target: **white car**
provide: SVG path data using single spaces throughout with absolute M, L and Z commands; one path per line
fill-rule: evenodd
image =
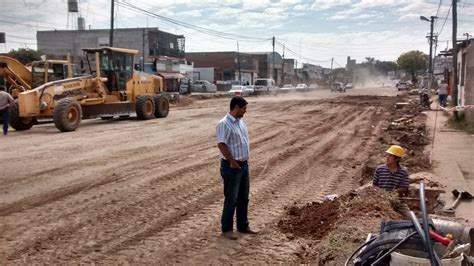
M 245 91 L 247 91 L 249 96 L 252 95 L 254 95 L 255 91 L 255 89 L 254 85 L 249 85 L 245 86 Z
M 231 89 L 230 90 L 229 89 L 228 96 L 232 97 L 236 96 L 240 96 L 244 97 L 249 96 L 253 94 L 253 89 L 246 86 L 240 85 L 233 85 Z
M 206 80 L 197 80 L 193 82 L 192 87 L 192 92 L 208 92 L 213 93 L 217 91 L 217 89 L 216 85 L 213 84 Z
M 306 91 L 308 90 L 308 86 L 305 84 L 297 84 L 296 89 L 296 91 Z
M 285 84 L 280 90 L 280 92 L 285 93 L 291 92 L 295 91 L 295 87 L 291 84 Z
M 255 90 L 255 94 L 276 94 L 278 89 L 274 80 L 272 79 L 256 79 L 254 85 L 255 85 L 254 90 Z
M 310 84 L 309 86 L 309 90 L 315 90 L 319 89 L 319 86 L 316 84 Z

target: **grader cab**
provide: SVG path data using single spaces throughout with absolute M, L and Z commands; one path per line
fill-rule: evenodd
M 73 131 L 78 128 L 83 118 L 100 117 L 104 119 L 109 119 L 115 116 L 127 116 L 135 112 L 138 119 L 150 119 L 154 117 L 167 117 L 169 110 L 169 100 L 167 95 L 163 90 L 162 79 L 158 76 L 135 71 L 133 69 L 134 56 L 139 51 L 127 49 L 107 47 L 84 49 L 86 61 L 91 75 L 49 82 L 33 89 L 19 94 L 18 98 L 10 109 L 10 125 L 17 130 L 28 130 L 34 125 L 37 119 L 52 118 L 57 128 L 62 131 Z
M 5 56 L 0 56 L 0 75 L 5 79 L 7 86 L 7 91 L 15 98 L 17 98 L 19 93 L 29 90 L 51 81 L 60 80 L 77 76 L 77 65 L 71 65 L 69 61 L 63 60 L 46 60 L 34 61 L 26 65 L 11 57 Z

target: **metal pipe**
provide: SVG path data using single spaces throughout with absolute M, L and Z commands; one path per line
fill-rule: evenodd
M 425 194 L 424 183 L 420 182 L 419 194 L 420 200 L 420 206 L 423 224 L 423 228 L 426 242 L 425 243 L 430 259 L 432 265 L 436 266 L 441 264 L 440 260 L 436 253 L 434 252 L 433 248 L 433 244 L 430 237 L 429 230 L 429 225 L 428 221 L 426 204 L 425 199 Z

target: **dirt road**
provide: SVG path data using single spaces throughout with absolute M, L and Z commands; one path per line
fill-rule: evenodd
M 368 152 L 374 145 L 381 123 L 386 117 L 386 107 L 394 103 L 394 97 L 354 96 L 366 94 L 395 94 L 393 88 L 357 89 L 344 94 L 322 91 L 286 96 L 250 98 L 246 118 L 251 138 L 251 181 L 250 218 L 251 226 L 262 232 L 255 236 L 241 235 L 236 242 L 221 238 L 219 220 L 223 198 L 221 179 L 218 172 L 219 159 L 214 136 L 215 124 L 227 112 L 229 99 L 217 99 L 197 101 L 187 106 L 173 107 L 168 118 L 142 121 L 132 119 L 107 121 L 95 120 L 84 121 L 78 131 L 60 134 L 52 124 L 39 125 L 26 132 L 14 132 L 0 141 L 0 261 L 4 263 L 46 263 L 97 262 L 108 263 L 120 261 L 132 263 L 170 262 L 193 263 L 259 262 L 276 263 L 296 260 L 293 253 L 300 245 L 297 240 L 290 240 L 277 229 L 276 224 L 290 203 L 318 201 L 326 194 L 346 192 L 357 185 Z

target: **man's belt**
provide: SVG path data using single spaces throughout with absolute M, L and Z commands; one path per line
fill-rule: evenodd
M 240 165 L 245 165 L 249 162 L 247 160 L 243 161 L 238 160 L 234 160 Z M 225 159 L 221 159 L 224 161 L 230 164 L 230 162 Z

